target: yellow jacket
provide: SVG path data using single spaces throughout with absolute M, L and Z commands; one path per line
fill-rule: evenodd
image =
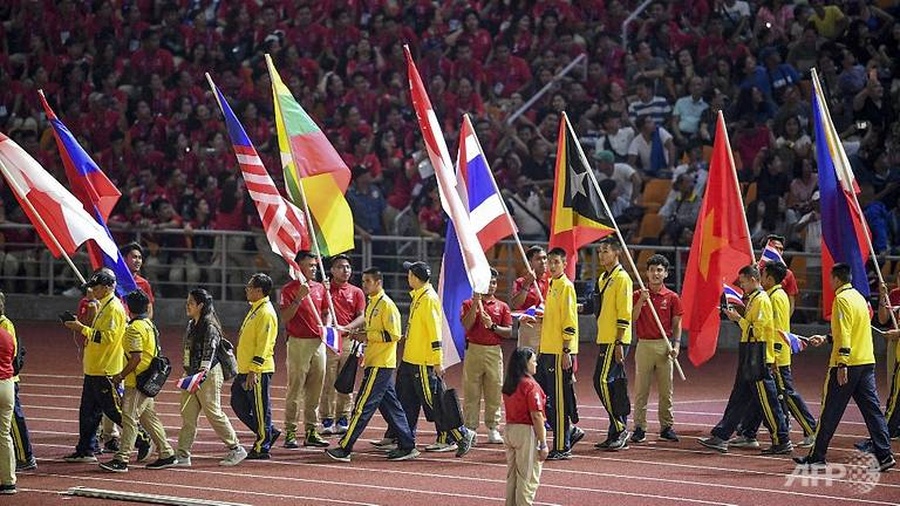
M 579 346 L 578 341 L 578 327 L 577 300 L 574 285 L 564 274 L 559 277 L 551 278 L 545 302 L 545 309 L 541 328 L 540 353 L 560 355 L 567 346 L 572 354 L 577 354 Z
M 773 316 L 774 336 L 775 342 L 774 347 L 776 359 L 776 365 L 780 367 L 791 365 L 791 357 L 792 351 L 789 343 L 786 343 L 779 331 L 790 332 L 790 303 L 787 294 L 779 283 L 768 290 L 766 292 L 770 299 L 773 311 Z
M 124 367 L 124 350 L 122 346 L 122 340 L 127 322 L 127 315 L 121 302 L 112 290 L 109 295 L 99 301 L 99 308 L 91 325 L 82 328 L 82 334 L 85 338 L 83 361 L 84 374 L 90 376 L 112 376 L 120 372 Z
M 123 339 L 123 344 L 127 358 L 133 352 L 141 352 L 141 359 L 136 368 L 124 378 L 124 386 L 127 388 L 136 388 L 136 376 L 147 370 L 153 357 L 156 356 L 156 341 L 157 331 L 150 318 L 133 319 L 126 327 Z
M 240 328 L 236 354 L 239 374 L 246 374 L 252 371 L 258 373 L 270 373 L 275 371 L 274 358 L 274 348 L 278 330 L 278 322 L 276 312 L 270 301 L 269 297 L 264 297 L 253 303 Z
M 601 307 L 597 322 L 597 344 L 611 344 L 615 343 L 618 329 L 625 329 L 621 340 L 625 344 L 631 344 L 631 322 L 633 303 L 633 284 L 631 278 L 619 263 L 611 271 L 603 273 L 598 281 L 598 288 L 602 293 L 600 300 Z
M 410 292 L 412 303 L 410 307 L 410 312 L 403 361 L 415 365 L 442 365 L 441 337 L 442 315 L 442 308 L 437 294 L 430 283 L 426 283 L 423 287 Z
M 742 332 L 741 342 L 751 342 L 751 332 L 753 341 L 761 341 L 766 343 L 766 364 L 775 364 L 775 352 L 774 347 L 775 341 L 772 304 L 767 294 L 761 288 L 750 293 L 744 316 L 738 322 Z
M 402 336 L 400 313 L 395 303 L 382 291 L 368 297 L 368 302 L 365 312 L 367 343 L 364 360 L 364 366 L 369 367 L 397 368 L 397 345 Z
M 874 364 L 875 360 L 872 335 L 870 325 L 869 306 L 864 297 L 848 283 L 837 289 L 833 304 L 831 324 L 833 341 L 833 346 L 830 361 L 830 366 L 836 366 L 841 363 L 849 366 Z

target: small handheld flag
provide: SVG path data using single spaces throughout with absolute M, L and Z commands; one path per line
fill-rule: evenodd
M 726 299 L 727 303 L 743 307 L 744 306 L 743 297 L 743 293 L 740 289 L 733 287 L 726 283 L 723 283 L 723 293 Z
M 184 377 L 178 380 L 177 387 L 190 393 L 195 393 L 206 378 L 206 371 L 204 370 L 195 374 Z
M 340 354 L 342 348 L 341 335 L 337 328 L 330 326 L 323 326 L 321 329 L 322 338 L 324 343 L 333 351 Z
M 783 330 L 779 330 L 779 335 L 783 342 L 790 346 L 792 354 L 795 354 L 805 350 L 809 343 L 809 338 L 791 333 Z
M 523 311 L 510 313 L 513 318 L 519 318 L 523 316 L 542 317 L 544 313 L 544 308 L 543 304 L 538 304 L 527 308 Z
M 782 265 L 787 265 L 779 251 L 769 244 L 767 244 L 764 249 L 760 258 L 764 261 L 769 261 L 784 264 Z

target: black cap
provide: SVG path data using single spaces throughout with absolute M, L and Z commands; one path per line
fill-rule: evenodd
M 94 272 L 90 279 L 86 282 L 85 286 L 89 288 L 94 287 L 100 285 L 104 286 L 111 287 L 115 285 L 116 281 L 115 277 L 108 272 L 104 270 L 99 270 Z
M 426 282 L 430 280 L 431 274 L 431 270 L 427 263 L 420 261 L 414 262 L 404 262 L 402 267 L 410 272 L 422 281 Z

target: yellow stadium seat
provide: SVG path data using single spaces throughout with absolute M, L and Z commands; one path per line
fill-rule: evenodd
M 663 217 L 656 213 L 646 213 L 643 217 L 640 226 L 637 239 L 650 238 L 658 238 L 663 228 Z
M 669 179 L 650 179 L 645 185 L 643 189 L 641 204 L 647 211 L 655 213 L 664 204 L 672 186 L 672 181 Z
M 745 206 L 746 206 L 756 201 L 758 196 L 758 190 L 756 182 L 751 182 L 747 187 L 746 192 L 744 196 L 744 202 Z

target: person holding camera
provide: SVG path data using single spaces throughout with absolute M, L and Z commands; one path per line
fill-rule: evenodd
M 148 432 L 159 452 L 159 458 L 144 468 L 157 470 L 175 466 L 177 462 L 175 453 L 166 438 L 165 430 L 154 408 L 154 399 L 143 394 L 137 387 L 137 377 L 149 368 L 151 361 L 159 352 L 158 331 L 148 315 L 150 300 L 147 294 L 138 289 L 127 294 L 125 299 L 129 312 L 133 317 L 125 329 L 123 346 L 129 359 L 124 368 L 112 377 L 112 383 L 117 384 L 124 380 L 125 391 L 122 400 L 122 432 L 119 449 L 112 460 L 100 464 L 100 468 L 109 472 L 123 473 L 128 471 L 128 462 L 138 434 L 138 421 Z

